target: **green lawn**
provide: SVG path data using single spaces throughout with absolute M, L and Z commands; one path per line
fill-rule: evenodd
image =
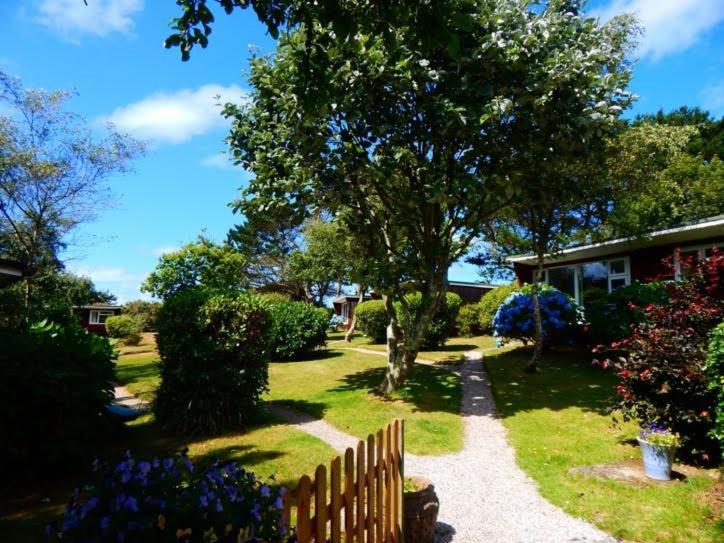
M 421 351 L 417 356 L 422 359 L 449 363 L 461 360 L 464 352 L 477 349 L 489 349 L 495 347 L 495 339 L 491 336 L 476 336 L 474 337 L 460 337 L 450 338 L 447 342 L 444 348 L 434 351 Z M 382 352 L 386 351 L 386 344 L 373 344 L 370 338 L 357 334 L 353 339 L 351 343 L 344 341 L 344 333 L 336 333 L 329 336 L 329 345 L 334 348 L 353 347 L 359 347 Z
M 313 360 L 271 364 L 269 400 L 286 404 L 298 410 L 326 420 L 341 430 L 361 438 L 380 429 L 393 418 L 404 418 L 406 422 L 406 447 L 409 452 L 417 454 L 438 454 L 460 450 L 463 443 L 463 425 L 459 412 L 462 392 L 459 378 L 444 368 L 416 365 L 403 387 L 389 398 L 376 394 L 374 389 L 382 382 L 387 361 L 384 357 L 340 349 L 322 352 Z
M 154 392 L 159 383 L 159 356 L 154 352 L 121 356 L 117 362 L 116 371 L 116 375 L 120 383 L 124 384 L 131 393 L 142 399 L 149 401 L 153 399 Z
M 674 483 L 637 487 L 614 481 L 601 481 L 567 473 L 571 467 L 611 462 L 629 459 L 638 460 L 641 454 L 631 441 L 637 433 L 637 427 L 630 423 L 618 428 L 612 426 L 612 417 L 605 412 L 613 393 L 614 377 L 574 354 L 551 354 L 545 357 L 540 374 L 528 375 L 522 371 L 529 352 L 524 350 L 513 352 L 486 356 L 486 365 L 491 377 L 499 413 L 509 433 L 509 440 L 516 450 L 519 465 L 538 483 L 544 497 L 574 515 L 587 519 L 613 535 L 629 541 L 665 543 L 682 542 L 711 542 L 724 540 L 724 526 L 719 518 L 718 528 L 713 512 L 708 506 L 707 492 L 713 487 L 714 481 L 707 472 Z

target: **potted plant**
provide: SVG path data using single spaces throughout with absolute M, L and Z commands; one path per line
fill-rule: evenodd
M 439 499 L 430 480 L 420 477 L 406 477 L 404 481 L 404 535 L 405 543 L 432 543 L 439 510 Z
M 658 480 L 671 480 L 671 470 L 674 454 L 679 444 L 679 439 L 678 435 L 673 433 L 656 423 L 652 423 L 640 432 L 638 439 L 641 448 L 645 474 L 650 478 Z

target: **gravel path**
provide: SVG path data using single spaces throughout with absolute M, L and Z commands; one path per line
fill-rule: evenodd
M 507 441 L 505 428 L 496 417 L 489 380 L 483 368 L 481 352 L 472 351 L 465 354 L 465 362 L 451 369 L 460 375 L 463 386 L 463 402 L 461 411 L 465 424 L 465 444 L 462 452 L 437 456 L 405 455 L 405 474 L 423 476 L 433 481 L 440 500 L 438 538 L 439 542 L 470 543 L 563 543 L 567 542 L 590 543 L 612 543 L 616 540 L 584 521 L 573 517 L 546 501 L 538 492 L 535 484 L 516 464 L 514 451 Z M 300 429 L 329 443 L 340 452 L 357 443 L 358 439 L 338 430 L 328 423 L 274 405 L 274 412 Z

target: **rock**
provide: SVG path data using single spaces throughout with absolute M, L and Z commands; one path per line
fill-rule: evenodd
M 572 468 L 568 472 L 572 475 L 582 475 L 602 479 L 610 479 L 638 486 L 661 484 L 674 484 L 691 476 L 707 476 L 718 479 L 719 475 L 718 470 L 705 470 L 682 464 L 673 464 L 672 481 L 658 481 L 650 478 L 645 475 L 642 461 L 633 459 L 607 464 L 602 464 Z

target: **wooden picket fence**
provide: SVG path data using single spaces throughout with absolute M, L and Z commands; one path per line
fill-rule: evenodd
M 351 448 L 346 449 L 343 460 L 338 456 L 331 461 L 329 480 L 326 465 L 318 465 L 313 480 L 306 475 L 300 478 L 296 491 L 285 503 L 284 518 L 288 529 L 291 525 L 291 518 L 296 518 L 295 530 L 297 543 L 403 543 L 404 421 L 395 420 L 374 436 L 369 434 L 366 443 L 360 440 L 355 451 Z

